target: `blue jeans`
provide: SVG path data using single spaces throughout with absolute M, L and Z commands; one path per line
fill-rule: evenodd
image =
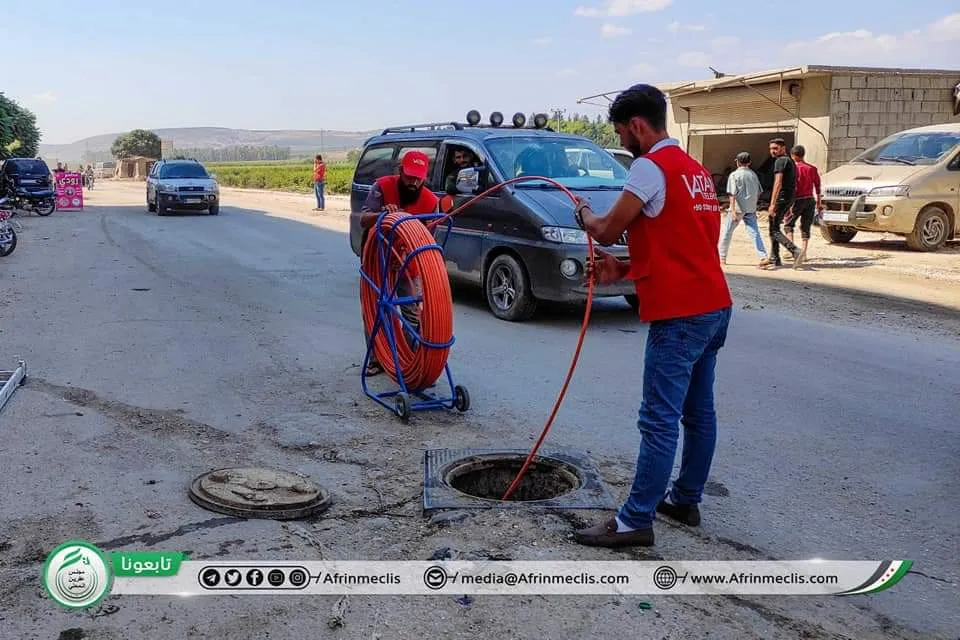
M 315 182 L 315 194 L 317 202 L 317 208 L 321 209 L 325 208 L 325 201 L 324 192 L 325 182 L 321 181 L 322 182 Z
M 759 228 L 756 213 L 744 213 L 742 220 L 745 225 L 750 236 L 754 243 L 757 253 L 761 260 L 767 258 L 767 254 Z M 725 261 L 727 256 L 733 233 L 739 223 L 735 216 L 732 212 L 728 214 L 728 218 L 723 237 L 720 244 L 719 251 L 721 260 Z
M 700 503 L 714 454 L 717 434 L 717 420 L 714 404 L 714 381 L 718 352 L 725 343 L 731 312 L 729 308 L 692 317 L 652 322 L 649 327 L 645 353 L 642 406 L 639 411 L 638 427 L 642 435 L 635 476 L 630 495 L 618 513 L 623 524 L 636 529 L 649 529 L 652 525 L 657 504 L 666 494 L 678 444 L 679 426 L 683 422 L 684 438 L 680 471 L 671 491 L 671 502 L 680 505 L 692 505 Z

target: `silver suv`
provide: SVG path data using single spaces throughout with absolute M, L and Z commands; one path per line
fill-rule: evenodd
M 155 212 L 159 215 L 166 215 L 169 210 L 206 210 L 213 216 L 219 213 L 220 199 L 219 186 L 214 176 L 208 173 L 202 164 L 194 160 L 159 160 L 152 167 L 146 181 L 146 203 L 148 211 Z

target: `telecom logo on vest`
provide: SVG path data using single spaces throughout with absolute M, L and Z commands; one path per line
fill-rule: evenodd
M 708 176 L 702 173 L 691 176 L 684 174 L 681 177 L 692 200 L 696 201 L 693 207 L 695 212 L 718 213 L 720 209 L 715 185 L 712 179 Z

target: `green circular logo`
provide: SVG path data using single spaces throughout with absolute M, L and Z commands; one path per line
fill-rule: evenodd
M 87 609 L 99 603 L 111 590 L 113 579 L 112 569 L 105 554 L 91 543 L 81 540 L 71 540 L 56 547 L 48 556 L 44 564 L 41 577 L 42 584 L 50 597 L 59 604 L 69 609 Z

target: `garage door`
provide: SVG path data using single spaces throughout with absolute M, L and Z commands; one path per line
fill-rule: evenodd
M 690 134 L 746 132 L 779 131 L 795 131 L 797 120 L 798 100 L 787 91 L 787 82 L 781 91 L 780 84 L 766 85 L 755 90 L 744 88 L 734 90 L 730 89 L 712 94 L 704 93 L 677 98 L 678 105 L 689 115 Z

